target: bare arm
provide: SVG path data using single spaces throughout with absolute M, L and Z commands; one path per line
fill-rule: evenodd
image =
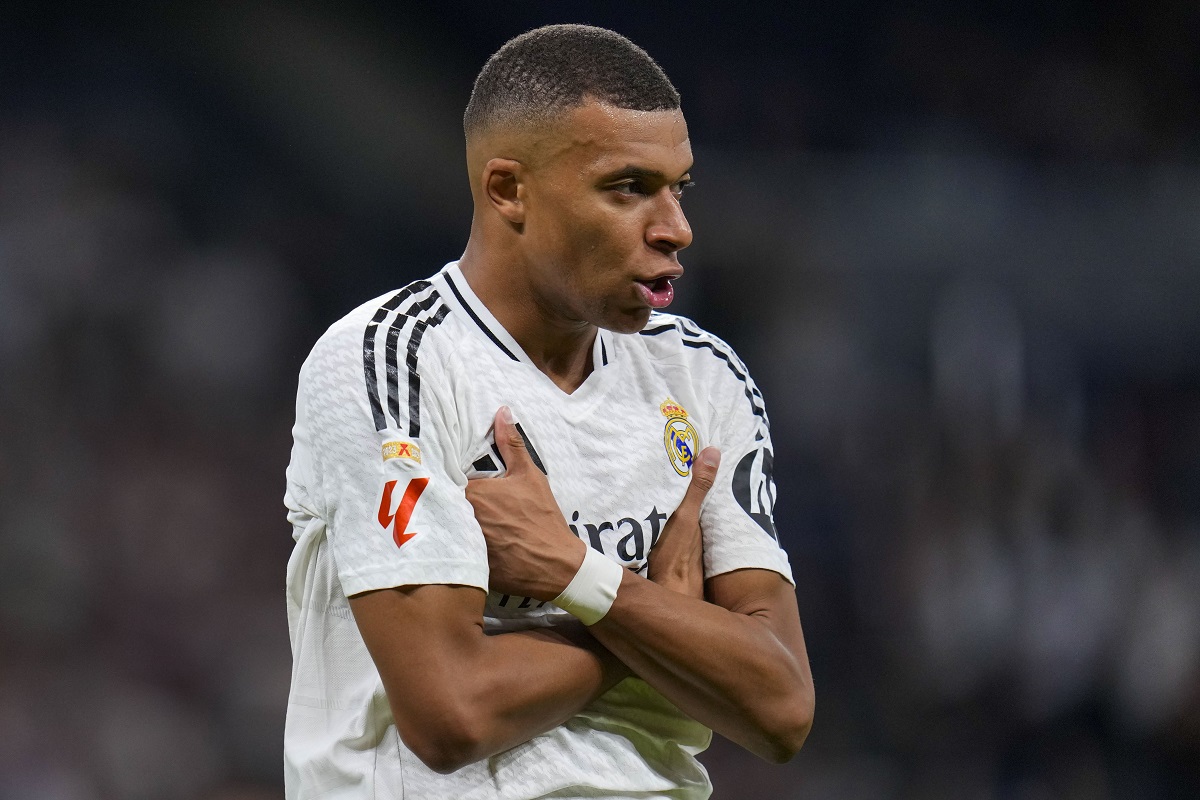
M 649 575 L 662 585 L 628 572 L 624 576 L 614 604 L 605 617 L 588 630 L 637 674 L 688 714 L 769 761 L 785 761 L 800 749 L 811 725 L 815 697 L 793 589 L 781 575 L 765 570 L 741 570 L 710 578 L 705 587 L 711 603 L 698 596 L 699 507 L 716 474 L 715 448 L 701 453 L 685 498 L 668 522 L 658 546 L 672 553 L 657 570 L 653 555 Z M 493 585 L 504 591 L 551 601 L 571 580 L 586 546 L 570 533 L 541 472 L 534 467 L 521 437 L 499 413 L 496 420 L 496 439 L 510 470 L 504 478 L 470 482 L 467 492 L 487 540 Z
M 482 615 L 486 595 L 476 587 L 426 585 L 376 591 L 352 597 L 349 602 L 362 636 L 380 674 L 402 740 L 428 767 L 446 773 L 521 743 L 560 724 L 630 673 L 584 631 L 541 629 L 488 636 L 483 632 Z
M 660 691 L 681 710 L 770 762 L 786 762 L 800 749 L 811 725 L 815 697 L 793 589 L 780 575 L 766 570 L 742 570 L 710 578 L 706 583 L 711 603 L 673 592 L 630 573 L 625 576 L 610 613 L 588 630 L 642 679 Z

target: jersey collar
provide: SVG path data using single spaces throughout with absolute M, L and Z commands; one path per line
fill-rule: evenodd
M 472 290 L 455 261 L 447 264 L 438 275 L 446 284 L 448 301 L 461 307 L 472 322 L 491 342 L 511 360 L 524 363 L 536 370 L 536 366 L 516 341 L 492 314 Z M 593 347 L 593 370 L 598 372 L 614 360 L 615 349 L 612 332 L 599 328 Z

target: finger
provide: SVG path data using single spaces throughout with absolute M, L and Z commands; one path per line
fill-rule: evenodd
M 496 444 L 506 468 L 506 474 L 511 475 L 520 474 L 531 468 L 536 468 L 526 446 L 525 439 L 517 428 L 515 418 L 509 406 L 501 406 L 494 419 L 494 435 Z
M 698 514 L 700 506 L 707 494 L 714 484 L 719 466 L 721 457 L 719 449 L 713 445 L 703 449 L 693 463 L 691 480 L 679 508 Z

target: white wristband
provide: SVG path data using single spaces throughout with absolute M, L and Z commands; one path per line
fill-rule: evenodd
M 593 625 L 605 616 L 613 604 L 625 570 L 618 564 L 592 548 L 588 547 L 583 561 L 578 571 L 565 589 L 551 603 L 581 620 L 585 626 Z

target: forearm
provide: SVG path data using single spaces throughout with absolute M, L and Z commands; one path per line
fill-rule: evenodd
M 581 632 L 540 629 L 483 636 L 473 654 L 471 675 L 462 681 L 461 698 L 480 725 L 474 761 L 511 748 L 563 723 L 630 673 L 623 664 L 579 627 Z
M 427 585 L 368 593 L 350 598 L 356 622 L 378 670 L 402 741 L 426 764 L 445 773 L 507 749 L 559 725 L 630 672 L 578 625 L 485 636 L 482 621 L 483 592 L 461 587 Z
M 636 674 L 674 703 L 680 710 L 769 761 L 788 760 L 802 744 L 811 723 L 813 699 L 812 683 L 802 638 L 797 629 L 794 636 L 785 620 L 772 618 L 783 613 L 778 602 L 753 605 L 735 611 L 663 588 L 634 574 L 626 574 L 610 612 L 588 630 Z

